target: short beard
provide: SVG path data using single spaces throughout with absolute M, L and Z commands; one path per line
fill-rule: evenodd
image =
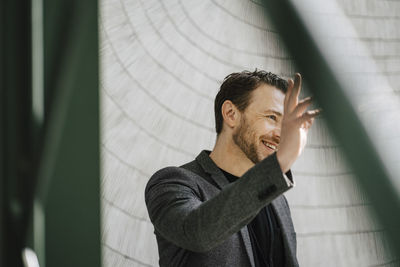
M 239 127 L 233 135 L 233 141 L 254 164 L 256 164 L 261 161 L 260 160 L 258 156 L 257 151 L 256 144 L 251 140 L 255 140 L 255 134 L 252 130 L 251 132 L 249 125 L 248 125 L 246 120 L 243 115 Z

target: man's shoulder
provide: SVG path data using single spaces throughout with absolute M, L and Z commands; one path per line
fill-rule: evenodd
M 195 178 L 196 174 L 199 170 L 200 166 L 197 166 L 196 160 L 192 161 L 180 166 L 171 166 L 165 167 L 155 172 L 150 178 L 147 184 L 147 188 L 154 184 L 174 182 L 179 182 L 179 181 L 183 182 L 188 183 Z
M 183 177 L 190 178 L 197 175 L 202 176 L 204 177 L 206 173 L 205 172 L 202 166 L 198 161 L 205 157 L 207 153 L 204 149 L 197 157 L 191 161 L 184 164 L 180 166 L 173 166 L 165 167 L 159 170 L 155 173 L 153 175 L 149 180 L 160 179 L 159 177 L 169 178 L 174 177 L 178 177 L 176 178 Z
M 152 183 L 161 180 L 177 180 L 182 179 L 186 180 L 192 176 L 193 176 L 193 172 L 181 166 L 180 167 L 176 166 L 169 166 L 161 169 L 154 173 L 150 178 L 148 183 Z
M 204 171 L 203 169 L 197 160 L 198 159 L 195 159 L 191 161 L 180 166 L 179 168 L 183 168 L 184 169 L 200 175 L 204 173 Z

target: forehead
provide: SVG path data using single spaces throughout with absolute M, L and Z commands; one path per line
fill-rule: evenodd
M 255 111 L 262 112 L 266 110 L 272 109 L 283 114 L 285 94 L 279 89 L 273 86 L 263 83 L 254 90 L 251 95 L 250 102 L 248 107 L 255 110 Z

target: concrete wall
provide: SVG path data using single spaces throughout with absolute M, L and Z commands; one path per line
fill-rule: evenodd
M 215 139 L 213 115 L 213 100 L 223 78 L 231 72 L 257 68 L 271 71 L 287 77 L 292 75 L 296 70 L 277 33 L 264 16 L 257 1 L 219 0 L 102 0 L 100 13 L 102 78 L 101 84 L 102 146 L 102 237 L 104 266 L 158 266 L 158 252 L 152 225 L 149 220 L 143 197 L 144 188 L 149 178 L 156 170 L 169 165 L 179 165 L 191 160 L 203 149 L 212 149 Z M 297 186 L 287 193 L 298 238 L 298 258 L 301 266 L 399 266 L 399 261 L 388 249 L 385 232 L 371 216 L 369 202 L 353 179 L 352 172 L 344 161 L 339 147 L 331 138 L 323 120 L 319 117 L 310 133 L 309 142 L 304 153 L 293 168 Z M 344 38 L 353 52 L 360 43 L 366 45 L 378 68 L 374 74 L 386 77 L 395 92 L 400 92 L 400 2 L 385 0 L 339 0 L 339 4 L 359 35 Z

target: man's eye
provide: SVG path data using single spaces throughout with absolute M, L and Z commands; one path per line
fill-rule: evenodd
M 271 119 L 275 121 L 277 121 L 277 117 L 274 115 L 267 115 L 267 118 Z

